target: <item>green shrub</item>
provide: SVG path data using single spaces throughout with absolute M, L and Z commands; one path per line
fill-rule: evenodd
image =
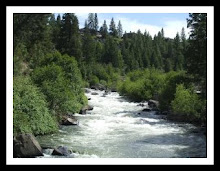
M 170 110 L 171 108 L 171 102 L 174 98 L 176 90 L 177 83 L 178 84 L 184 83 L 186 82 L 185 79 L 186 77 L 185 72 L 181 71 L 177 72 L 175 71 L 171 71 L 165 74 L 165 75 L 163 88 L 161 90 L 159 94 L 159 100 L 160 104 L 159 107 L 160 109 L 165 111 L 166 110 Z
M 38 134 L 45 134 L 53 132 L 57 130 L 58 129 L 57 124 L 55 119 L 51 114 L 47 106 L 47 104 L 44 95 L 40 91 L 32 82 L 30 78 L 22 76 L 19 76 L 14 78 L 13 89 L 13 130 L 14 134 L 21 133 L 32 133 L 37 135 Z
M 89 79 L 90 86 L 95 85 L 99 83 L 99 79 L 96 75 L 92 75 L 90 81 Z
M 131 99 L 135 101 L 137 101 L 148 100 L 152 98 L 156 98 L 156 94 L 157 96 L 161 91 L 164 85 L 164 74 L 158 70 L 152 69 L 146 69 L 144 70 L 136 70 L 131 72 L 127 74 L 127 76 L 126 80 L 122 83 L 120 83 L 119 88 L 118 87 L 120 93 L 127 96 Z
M 14 51 L 13 64 L 13 75 L 16 76 L 20 75 L 26 72 L 28 72 L 28 68 L 23 65 L 25 60 L 27 59 L 28 54 L 27 49 L 25 45 L 21 43 L 17 43 L 19 44 L 15 47 Z
M 54 52 L 56 53 L 49 54 L 40 62 L 40 66 L 34 69 L 32 74 L 32 78 L 36 84 L 40 87 L 43 93 L 45 94 L 51 110 L 53 110 L 58 114 L 63 114 L 71 112 L 72 113 L 79 112 L 80 110 L 87 102 L 83 89 L 82 90 L 83 84 L 82 77 L 80 72 L 78 68 L 76 60 L 74 58 L 67 55 L 62 55 L 58 52 Z
M 200 119 L 201 118 L 201 114 L 204 107 L 205 106 L 204 103 L 199 97 L 195 92 L 194 94 L 193 88 L 191 89 L 186 89 L 183 84 L 181 84 L 176 87 L 176 91 L 174 100 L 171 103 L 172 109 L 175 114 L 181 114 L 188 118 L 188 120 L 192 120 L 191 121 Z

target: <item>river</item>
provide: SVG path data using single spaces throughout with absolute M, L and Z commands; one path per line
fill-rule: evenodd
M 173 122 L 163 119 L 161 115 L 155 115 L 155 111 L 145 112 L 142 111 L 144 107 L 138 105 L 138 103 L 130 102 L 116 92 L 112 92 L 104 96 L 104 91 L 89 89 L 89 92 L 85 95 L 91 99 L 88 104 L 94 107 L 94 110 L 88 111 L 86 115 L 74 114 L 79 121 L 79 125 L 67 126 L 61 126 L 59 132 L 51 135 L 38 136 L 37 138 L 41 145 L 52 147 L 61 145 L 66 146 L 74 152 L 69 156 L 62 156 L 63 157 L 86 158 L 183 158 L 206 157 L 206 136 L 199 132 L 197 127 L 193 126 L 192 124 L 178 123 Z M 44 158 L 59 157 L 59 156 L 51 156 L 52 149 L 44 149 Z M 98 95 L 91 95 L 95 92 Z

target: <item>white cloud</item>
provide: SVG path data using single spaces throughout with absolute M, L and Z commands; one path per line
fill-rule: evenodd
M 118 15 L 119 16 L 114 17 L 114 20 L 117 28 L 117 25 L 119 21 L 120 20 L 122 24 L 123 32 L 137 32 L 139 28 L 141 32 L 144 33 L 145 31 L 146 30 L 152 37 L 159 32 L 163 28 L 165 36 L 166 37 L 173 38 L 175 37 L 177 32 L 181 33 L 182 27 L 184 27 L 186 36 L 188 37 L 189 29 L 187 29 L 186 22 L 186 21 L 181 20 L 177 20 L 165 19 L 163 23 L 160 23 L 164 26 L 161 26 L 149 24 L 142 23 L 139 21 L 122 16 Z M 77 16 L 79 21 L 79 26 L 80 28 L 84 27 L 85 20 L 88 18 L 88 13 L 76 13 Z M 100 28 L 103 24 L 105 19 L 108 28 L 112 17 L 111 16 L 103 18 L 102 15 L 98 15 L 99 26 Z
M 184 27 L 186 37 L 188 38 L 189 34 L 189 28 L 188 30 L 186 21 L 178 20 L 169 20 L 171 21 L 166 21 L 164 22 L 165 26 L 162 28 L 164 28 L 164 32 L 166 37 L 174 38 L 175 37 L 177 32 L 179 32 L 179 34 L 180 34 L 183 27 Z
M 123 30 L 124 31 L 128 32 L 127 33 L 131 31 L 132 32 L 137 32 L 139 29 L 143 34 L 145 31 L 146 30 L 153 38 L 156 33 L 157 35 L 159 31 L 163 28 L 165 36 L 166 37 L 173 38 L 175 37 L 177 32 L 181 33 L 182 28 L 184 27 L 185 31 L 186 37 L 188 37 L 189 29 L 187 29 L 187 26 L 186 21 L 178 20 L 167 20 L 162 23 L 164 25 L 163 27 L 161 26 L 154 25 L 142 23 L 139 21 L 130 19 L 125 17 L 118 16 L 114 18 L 116 25 L 116 27 L 119 20 L 120 20 L 122 24 Z M 110 19 L 105 19 L 109 27 L 109 24 L 111 19 L 109 18 Z M 104 18 L 102 22 L 101 20 L 99 21 L 102 23 L 104 22 Z

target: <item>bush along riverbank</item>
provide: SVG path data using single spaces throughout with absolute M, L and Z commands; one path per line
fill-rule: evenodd
M 124 96 L 126 96 L 130 99 L 137 102 L 146 101 L 152 105 L 157 106 L 152 109 L 157 111 L 157 114 L 166 114 L 168 119 L 176 121 L 186 122 L 204 126 L 206 125 L 206 101 L 198 92 L 194 84 L 190 81 L 190 77 L 183 71 L 173 71 L 166 73 L 161 72 L 160 70 L 152 69 L 147 69 L 143 70 L 138 70 L 128 73 L 125 81 L 121 82 L 118 88 L 119 93 Z
M 15 156 L 19 157 L 20 156 L 24 157 L 26 153 L 19 155 L 19 149 L 21 153 L 23 147 L 24 147 L 17 145 L 24 141 L 21 140 L 18 144 L 18 139 L 26 139 L 22 134 L 31 134 L 31 136 L 49 134 L 58 131 L 59 124 L 74 124 L 78 123 L 72 118 L 66 118 L 66 115 L 70 113 L 79 113 L 80 111 L 88 102 L 87 98 L 84 93 L 82 77 L 77 65 L 77 63 L 74 58 L 67 55 L 62 55 L 58 52 L 54 52 L 46 55 L 43 59 L 39 60 L 37 65 L 33 69 L 30 76 L 23 75 L 18 75 L 14 76 L 13 89 L 13 124 L 14 144 L 17 150 Z M 28 143 L 27 147 L 37 143 Z M 32 155 L 27 154 L 27 157 Z M 28 139 L 33 139 L 33 137 Z

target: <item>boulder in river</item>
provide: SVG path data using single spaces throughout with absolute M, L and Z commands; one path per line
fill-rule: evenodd
M 117 89 L 115 88 L 111 88 L 111 92 L 117 92 Z
M 87 89 L 85 89 L 85 93 L 90 93 L 91 91 Z
M 149 108 L 145 108 L 141 111 L 148 112 L 152 110 Z
M 79 114 L 86 114 L 87 109 L 88 111 L 91 110 L 93 110 L 93 106 L 88 105 L 84 106 L 80 111 Z
M 70 150 L 65 146 L 58 146 L 56 149 L 55 147 L 52 153 L 52 155 L 67 156 L 71 154 L 73 152 Z
M 98 95 L 98 93 L 96 92 L 92 92 L 91 95 Z
M 78 125 L 78 123 L 79 123 L 77 119 L 72 118 L 68 117 L 63 117 L 62 121 L 61 122 L 62 125 Z
M 141 103 L 136 106 L 139 106 L 144 107 L 144 105 L 145 104 Z
M 43 154 L 42 149 L 39 143 L 36 139 L 32 134 L 21 134 L 15 137 L 14 136 L 13 143 L 13 156 L 15 157 L 24 158 L 28 158 L 38 156 L 43 156 Z
M 103 85 L 98 83 L 98 84 L 93 85 L 92 84 L 91 89 L 99 90 L 104 91 L 102 90 L 106 90 L 106 87 Z
M 159 101 L 153 100 L 149 100 L 148 102 L 148 106 L 153 110 L 158 110 L 159 105 Z

